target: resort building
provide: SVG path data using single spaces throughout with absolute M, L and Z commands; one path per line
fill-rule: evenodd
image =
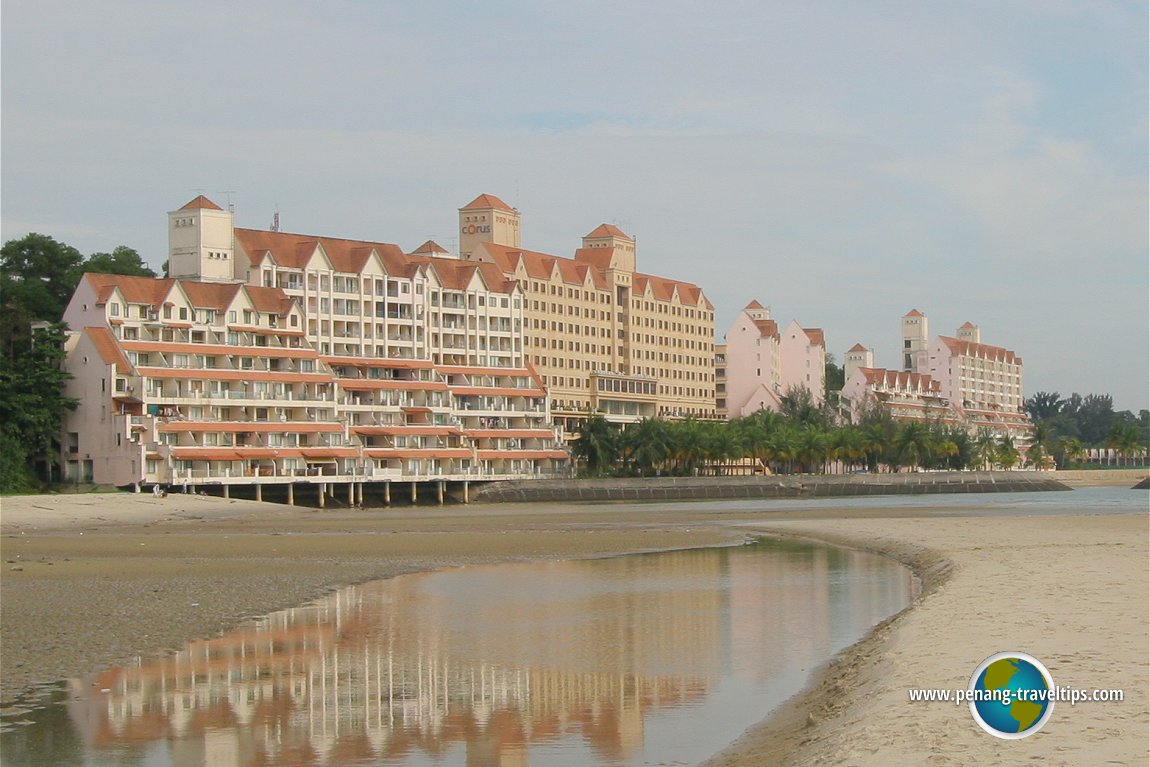
M 724 373 L 725 401 L 721 407 L 726 417 L 732 419 L 747 416 L 764 409 L 779 412 L 784 397 L 793 389 L 803 389 L 809 392 L 814 403 L 821 406 L 825 397 L 825 337 L 820 328 L 803 328 L 795 320 L 781 330 L 768 309 L 756 300 L 744 307 L 725 335 L 724 354 Z
M 520 245 L 520 213 L 496 197 L 484 194 L 459 210 L 460 249 L 463 262 L 494 265 L 505 278 L 517 284 L 524 299 L 523 353 L 550 391 L 555 422 L 573 433 L 590 413 L 598 412 L 616 423 L 655 417 L 715 417 L 714 334 L 714 309 L 697 285 L 637 271 L 636 241 L 614 225 L 602 224 L 582 238 L 582 245 L 570 258 L 522 249 Z
M 982 343 L 979 328 L 969 322 L 962 324 L 954 337 L 940 336 L 930 342 L 928 318 L 915 308 L 902 317 L 902 372 L 874 368 L 872 351 L 858 344 L 846 353 L 843 398 L 855 417 L 869 400 L 887 407 L 897 419 L 915 418 L 914 413 L 920 413 L 923 420 L 931 419 L 964 424 L 971 432 L 985 430 L 998 437 L 1027 441 L 1032 427 L 1023 407 L 1022 359 L 1011 350 Z
M 549 418 L 549 393 L 524 354 L 524 298 L 518 284 L 490 264 L 446 258 L 432 242 L 406 255 L 395 245 L 234 228 L 231 213 L 200 196 L 169 216 L 171 278 L 157 279 L 85 274 L 63 318 L 73 332 L 68 344 L 69 393 L 83 405 L 67 417 L 64 458 L 69 478 L 113 485 L 169 484 L 282 485 L 313 476 L 323 489 L 346 483 L 350 504 L 370 481 L 524 477 L 566 472 L 568 456 Z

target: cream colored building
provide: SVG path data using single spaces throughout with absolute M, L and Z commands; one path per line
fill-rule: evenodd
M 72 330 L 67 365 L 74 378 L 67 393 L 81 399 L 81 408 L 67 416 L 64 460 L 70 478 L 119 485 L 164 483 L 262 486 L 306 481 L 325 486 L 347 485 L 349 503 L 356 487 L 372 481 L 523 477 L 566 472 L 567 458 L 562 439 L 550 420 L 547 389 L 524 355 L 524 299 L 518 284 L 493 265 L 448 258 L 432 242 L 407 255 L 395 245 L 235 228 L 230 214 L 202 196 L 169 215 L 170 268 L 175 280 L 85 274 L 63 318 Z
M 524 352 L 527 360 L 542 377 L 550 392 L 555 421 L 573 431 L 588 414 L 598 411 L 612 421 L 629 422 L 648 417 L 715 417 L 714 309 L 697 285 L 638 272 L 635 240 L 611 224 L 600 225 L 582 239 L 582 245 L 571 258 L 521 249 L 519 212 L 492 195 L 482 195 L 459 210 L 461 257 L 467 261 L 495 264 L 506 277 L 517 283 L 524 298 Z
M 856 415 L 866 400 L 878 401 L 898 410 L 901 417 L 909 418 L 916 409 L 924 414 L 922 418 L 963 424 L 970 432 L 985 430 L 998 437 L 1008 436 L 1020 443 L 1029 438 L 1033 426 L 1025 412 L 1022 373 L 1023 359 L 1011 350 L 982 343 L 980 329 L 970 322 L 964 323 L 953 337 L 942 335 L 930 341 L 928 318 L 915 308 L 902 317 L 902 374 L 874 367 L 871 351 L 858 344 L 845 354 L 846 382 L 842 395 Z

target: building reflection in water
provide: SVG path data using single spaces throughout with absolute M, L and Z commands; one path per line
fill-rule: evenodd
M 590 561 L 488 566 L 409 575 L 343 590 L 315 604 L 277 612 L 244 629 L 216 639 L 193 642 L 173 656 L 119 668 L 70 684 L 69 716 L 91 752 L 161 753 L 173 765 L 333 765 L 428 762 L 474 765 L 526 765 L 547 763 L 543 752 L 558 748 L 571 761 L 622 764 L 681 753 L 678 744 L 645 743 L 645 729 L 659 716 L 684 709 L 692 714 L 687 741 L 695 744 L 713 728 L 705 717 L 734 718 L 734 736 L 796 690 L 805 674 L 911 600 L 911 576 L 889 561 L 865 553 L 774 543 L 736 548 L 663 553 Z M 730 679 L 751 680 L 765 691 L 789 677 L 791 686 L 747 712 L 745 698 L 718 709 L 706 700 Z M 721 749 L 733 736 L 702 746 L 701 756 Z

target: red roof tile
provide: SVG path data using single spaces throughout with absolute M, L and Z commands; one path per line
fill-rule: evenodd
M 115 365 L 117 371 L 126 374 L 132 372 L 132 366 L 115 337 L 109 329 L 101 327 L 88 327 L 83 330 L 92 342 L 104 363 L 108 365 Z
M 496 196 L 488 194 L 481 194 L 470 203 L 458 210 L 485 209 L 497 209 L 514 212 L 515 209 L 505 203 Z
M 195 198 L 180 208 L 180 210 L 206 209 L 215 210 L 223 210 L 219 206 L 203 195 L 200 195 Z
M 617 237 L 626 239 L 629 241 L 633 241 L 631 237 L 614 225 L 604 223 L 585 236 L 585 239 L 594 239 L 606 237 Z
M 952 355 L 976 357 L 1011 364 L 1022 365 L 1022 359 L 1013 352 L 1004 348 L 966 341 L 940 335 L 939 339 L 948 348 Z

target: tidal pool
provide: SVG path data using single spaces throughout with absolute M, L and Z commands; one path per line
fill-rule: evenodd
M 345 589 L 313 604 L 274 613 L 226 636 L 189 643 L 181 652 L 69 681 L 59 692 L 60 703 L 26 714 L 27 725 L 7 728 L 2 741 L 5 764 L 228 766 L 283 765 L 612 765 L 693 764 L 719 751 L 801 689 L 811 671 L 911 601 L 915 584 L 909 571 L 891 560 L 869 553 L 780 541 L 763 541 L 751 545 L 584 560 L 472 567 L 408 575 Z

